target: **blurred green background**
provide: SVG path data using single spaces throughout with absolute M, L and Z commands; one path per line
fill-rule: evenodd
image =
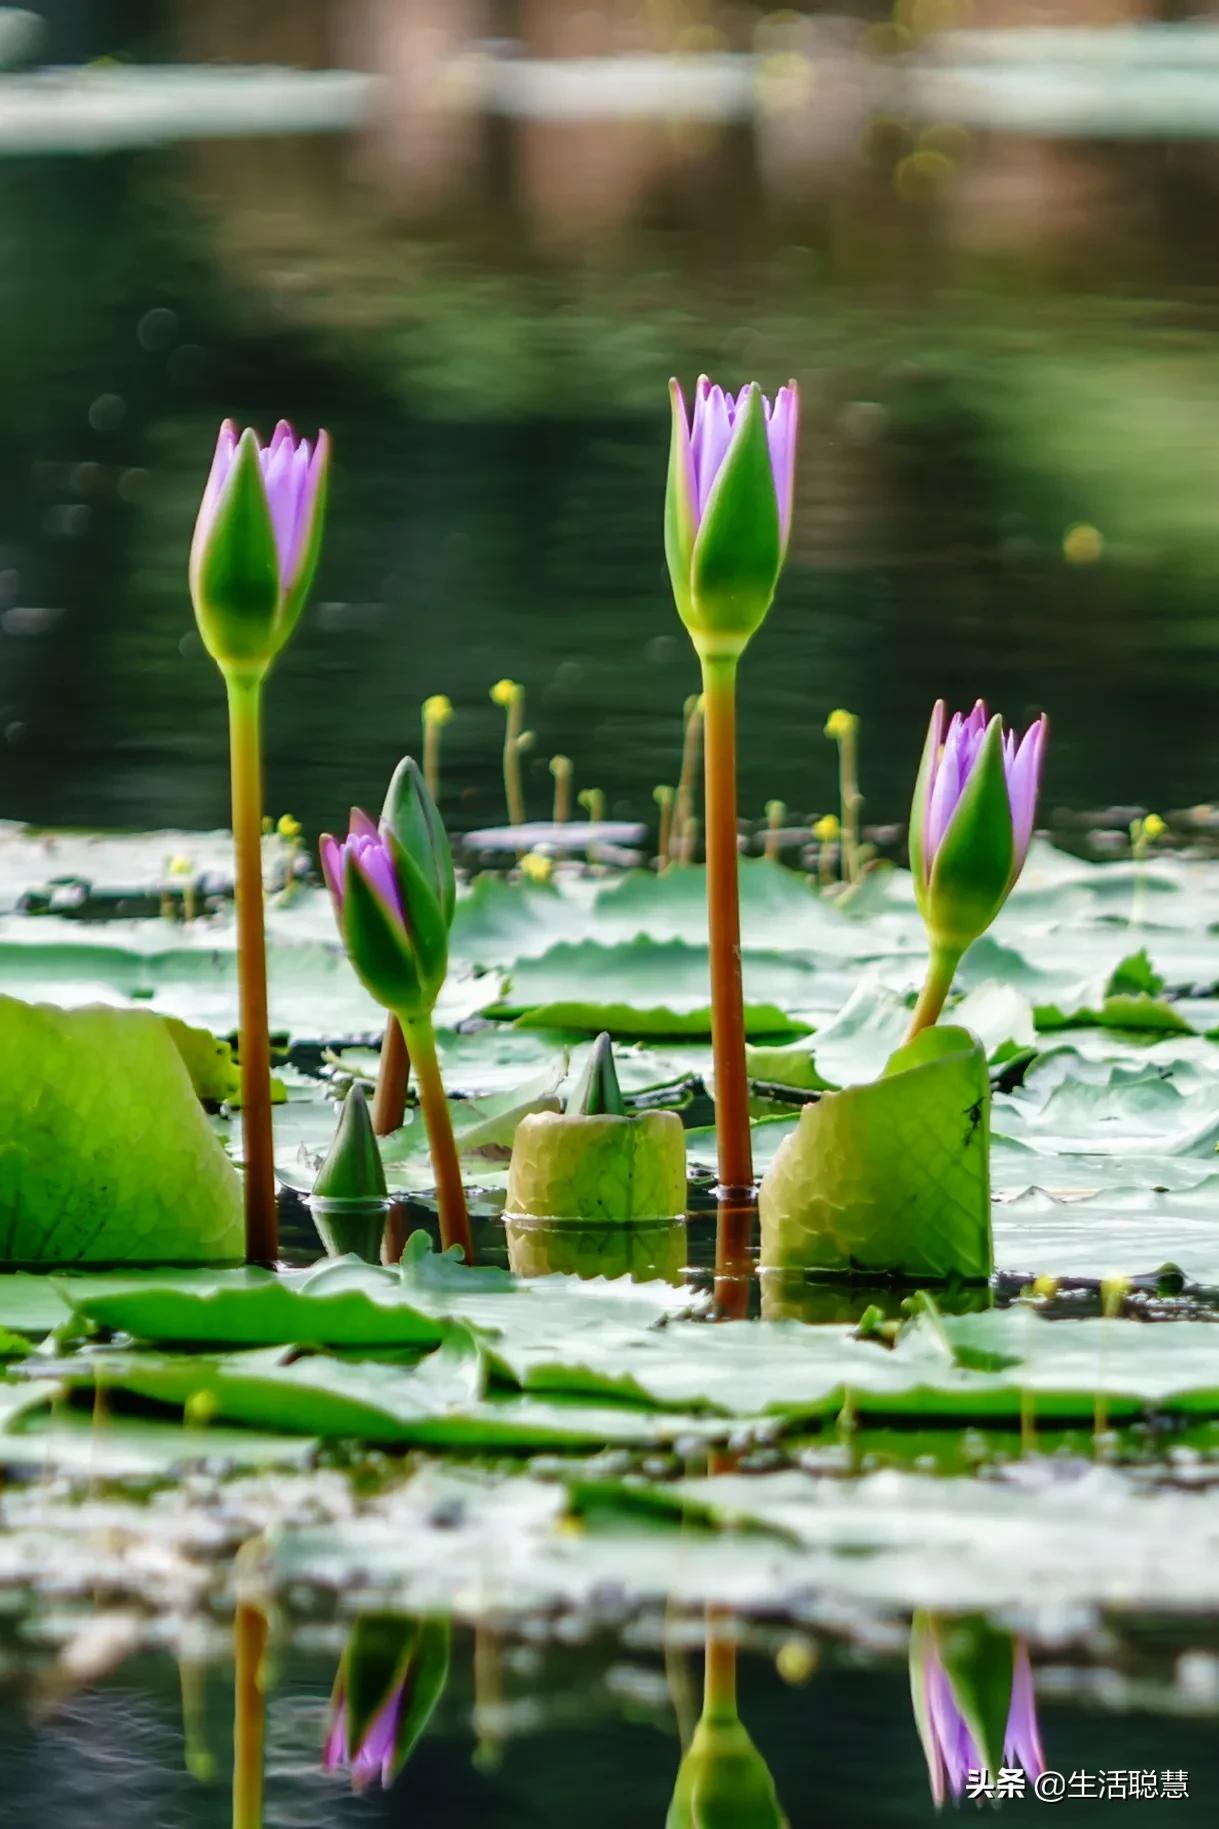
M 1051 713 L 1047 809 L 1202 803 L 1217 789 L 1214 714 L 1219 677 L 1218 257 L 1219 31 L 1166 4 L 988 5 L 979 31 L 957 0 L 776 11 L 693 0 L 576 6 L 556 0 L 66 0 L 0 15 L 0 361 L 5 409 L 0 533 L 0 816 L 58 824 L 213 826 L 228 816 L 223 694 L 194 634 L 185 582 L 186 549 L 218 419 L 330 425 L 337 449 L 331 521 L 314 602 L 268 693 L 268 803 L 317 833 L 356 800 L 375 803 L 396 757 L 417 745 L 420 701 L 447 692 L 458 713 L 445 734 L 446 812 L 457 829 L 502 817 L 494 679 L 518 677 L 528 690 L 530 812 L 548 812 L 552 753 L 571 754 L 579 786 L 603 787 L 611 816 L 651 817 L 653 785 L 674 779 L 694 659 L 672 608 L 660 540 L 669 376 L 801 381 L 804 417 L 792 551 L 777 603 L 743 670 L 741 813 L 758 818 L 771 795 L 810 817 L 835 804 L 834 756 L 821 725 L 838 703 L 860 712 L 867 818 L 903 818 L 931 699 L 986 696 L 1015 720 Z

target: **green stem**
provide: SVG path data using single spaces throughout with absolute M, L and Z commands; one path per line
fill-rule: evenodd
M 962 950 L 943 947 L 933 948 L 924 982 L 906 1039 L 908 1044 L 924 1029 L 934 1025 L 938 1020 L 950 991 Z
M 862 799 L 858 788 L 856 742 L 856 734 L 853 726 L 840 738 L 840 785 L 843 875 L 848 883 L 856 883 L 859 875 L 859 824 Z
M 434 1032 L 430 1016 L 400 1017 L 426 1127 L 436 1183 L 441 1249 L 459 1245 L 468 1264 L 475 1261 L 465 1194 L 449 1109 L 436 1050 Z
M 503 770 L 506 800 L 509 823 L 514 826 L 525 824 L 525 809 L 521 780 L 519 750 L 524 717 L 524 692 L 520 689 L 510 701 L 507 708 L 503 760 Z
M 718 1176 L 722 1192 L 747 1192 L 753 1183 L 740 942 L 735 714 L 736 656 L 706 656 L 702 658 L 704 712 L 706 857 Z
M 276 1261 L 278 1247 L 270 1079 L 270 1053 L 262 869 L 261 676 L 226 674 L 230 731 L 232 818 L 234 839 L 239 1005 L 239 1046 L 241 1071 L 246 1257 L 248 1262 L 270 1265 Z

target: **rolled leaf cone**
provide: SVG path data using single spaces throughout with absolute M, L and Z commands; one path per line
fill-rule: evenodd
M 351 1086 L 343 1103 L 333 1143 L 316 1177 L 310 1201 L 311 1215 L 328 1255 L 339 1256 L 352 1252 L 370 1262 L 378 1263 L 387 1207 L 387 1187 L 383 1165 L 363 1088 L 357 1082 Z
M 985 1281 L 993 1270 L 989 1168 L 989 1083 L 982 1045 L 963 1028 L 929 1028 L 893 1055 L 877 1081 L 829 1093 L 804 1108 L 797 1126 L 778 1151 L 759 1191 L 762 1266 L 923 1280 Z
M 674 1112 L 653 1111 L 630 1116 L 538 1112 L 525 1116 L 516 1129 L 509 1172 L 506 1214 L 561 1221 L 597 1221 L 623 1224 L 674 1218 L 684 1214 L 686 1201 L 685 1134 L 680 1120 Z

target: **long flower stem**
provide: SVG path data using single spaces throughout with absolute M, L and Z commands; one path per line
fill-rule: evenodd
M 524 690 L 519 688 L 510 701 L 507 708 L 503 757 L 503 770 L 507 810 L 509 822 L 513 826 L 525 824 L 525 810 L 520 767 L 520 746 L 524 717 Z
M 434 801 L 440 801 L 440 770 L 441 722 L 437 719 L 425 717 L 423 727 L 423 771 L 425 784 Z
M 235 878 L 240 1019 L 239 1040 L 241 1075 L 246 1255 L 248 1263 L 274 1264 L 278 1251 L 270 1079 L 270 1053 L 262 869 L 261 677 L 226 676 L 230 730 L 232 814 L 235 854 Z
M 734 1718 L 737 1713 L 737 1659 L 735 1642 L 724 1634 L 723 1626 L 728 1616 L 722 1609 L 708 1606 L 706 1618 L 707 1632 L 705 1650 L 703 1718 Z
M 843 874 L 847 883 L 854 884 L 859 878 L 859 820 L 862 798 L 858 788 L 856 730 L 853 723 L 840 737 L 839 760 Z
M 745 1048 L 745 1032 L 740 943 L 735 715 L 736 658 L 704 657 L 702 663 L 704 694 L 706 855 L 718 1174 L 721 1192 L 750 1190 L 753 1179 Z
M 266 1695 L 265 1658 L 269 1624 L 263 1608 L 240 1600 L 234 1617 L 235 1700 L 232 1829 L 263 1829 L 263 1786 Z
M 925 981 L 916 1005 L 906 1042 L 912 1041 L 922 1030 L 935 1024 L 938 1020 L 950 991 L 961 955 L 960 951 L 944 948 L 936 948 L 932 952 Z
M 386 1136 L 401 1128 L 405 1117 L 405 1107 L 411 1062 L 399 1020 L 391 1014 L 387 1019 L 381 1050 L 377 1081 L 372 1108 L 373 1129 L 377 1136 Z
M 466 1199 L 447 1097 L 443 1085 L 430 1017 L 422 1016 L 409 1020 L 401 1018 L 405 1041 L 415 1072 L 419 1099 L 426 1126 L 436 1183 L 441 1247 L 461 1246 L 467 1264 L 475 1261 Z

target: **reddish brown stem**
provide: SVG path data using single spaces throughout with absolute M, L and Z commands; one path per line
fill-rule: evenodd
M 278 1255 L 276 1191 L 274 1170 L 262 867 L 262 793 L 260 720 L 261 678 L 227 677 L 229 711 L 240 1020 L 239 1035 L 241 1076 L 246 1258 L 249 1263 L 273 1265 Z
M 402 1022 L 407 1046 L 414 1067 L 418 1096 L 426 1126 L 436 1185 L 441 1247 L 461 1246 L 467 1264 L 475 1261 L 465 1194 L 448 1103 L 441 1075 L 430 1018 L 425 1016 Z
M 378 1074 L 372 1109 L 372 1123 L 376 1136 L 386 1136 L 401 1128 L 404 1122 L 406 1098 L 410 1074 L 410 1057 L 399 1020 L 392 1013 L 387 1019 L 381 1050 Z
M 751 1189 L 753 1180 L 745 1048 L 745 1029 L 740 944 L 735 714 L 736 659 L 706 656 L 703 660 L 705 772 L 705 829 L 718 1171 L 721 1190 L 739 1194 Z

